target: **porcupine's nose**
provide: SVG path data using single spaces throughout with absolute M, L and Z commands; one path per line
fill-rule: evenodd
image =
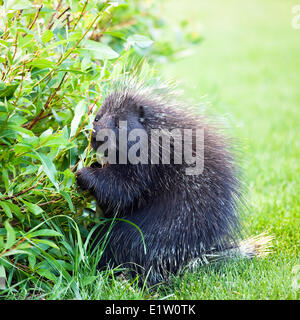
M 93 140 L 96 140 L 97 131 L 95 127 L 93 127 L 91 137 Z
M 99 139 L 99 132 L 102 128 L 102 126 L 98 125 L 96 126 L 94 126 L 92 130 L 91 139 L 91 143 L 93 147 L 94 148 L 96 149 L 101 143 Z

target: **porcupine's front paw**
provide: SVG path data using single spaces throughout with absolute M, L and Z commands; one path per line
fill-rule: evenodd
M 94 179 L 95 179 L 94 175 L 94 171 L 93 168 L 89 167 L 84 167 L 76 172 L 76 182 L 79 187 L 83 190 L 88 190 L 92 187 Z

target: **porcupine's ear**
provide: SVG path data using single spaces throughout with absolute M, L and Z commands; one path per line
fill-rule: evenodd
M 145 110 L 147 109 L 147 106 L 142 105 L 138 105 L 137 107 L 138 117 L 139 115 L 139 120 L 142 124 L 145 120 L 146 112 Z

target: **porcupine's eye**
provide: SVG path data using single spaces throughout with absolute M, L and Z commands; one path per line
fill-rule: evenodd
M 114 122 L 115 128 L 119 129 L 119 120 L 116 116 L 116 118 L 114 118 Z
M 139 120 L 142 124 L 145 120 L 145 108 L 147 108 L 146 106 L 140 105 L 137 107 L 138 111 Z
M 97 115 L 94 120 L 94 122 L 98 122 L 100 118 L 101 117 Z

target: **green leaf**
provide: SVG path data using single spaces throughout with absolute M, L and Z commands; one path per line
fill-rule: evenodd
M 3 137 L 10 138 L 16 138 L 17 134 L 15 130 L 9 129 L 5 130 L 3 130 L 0 135 L 0 138 L 5 138 Z
M 8 100 L 13 97 L 13 95 L 18 86 L 18 84 L 13 84 L 7 85 L 3 83 L 0 83 L 0 99 L 2 99 L 6 98 Z
M 67 261 L 61 260 L 57 260 L 57 261 L 61 267 L 61 269 L 64 269 L 69 271 L 73 271 L 74 269 L 74 265 L 71 264 L 66 262 Z
M 102 43 L 96 41 L 90 40 L 86 40 L 84 43 L 82 48 L 78 49 L 78 50 L 84 54 L 85 52 L 89 52 L 96 59 L 101 60 L 110 59 L 114 59 L 119 57 L 118 53 L 108 46 Z
M 41 38 L 44 43 L 46 43 L 50 41 L 54 35 L 52 31 L 50 30 L 46 30 L 42 36 Z
M 55 167 L 51 159 L 44 154 L 34 151 L 35 153 L 38 157 L 43 165 L 43 167 L 44 171 L 52 183 L 56 188 L 59 193 L 59 187 L 58 183 L 56 179 L 57 172 Z
M 21 199 L 22 201 L 26 206 L 30 212 L 37 216 L 41 214 L 43 211 L 44 210 L 37 205 L 32 203 L 30 203 L 28 202 L 22 199 Z
M 129 44 L 133 46 L 136 46 L 142 48 L 146 48 L 152 45 L 154 41 L 145 36 L 136 34 L 137 35 L 135 35 L 128 37 L 127 42 Z
M 5 228 L 7 232 L 7 235 L 5 247 L 6 250 L 10 248 L 11 248 L 14 243 L 16 239 L 15 232 L 13 228 L 9 223 L 7 219 L 4 223 Z
M 66 169 L 63 173 L 64 177 L 63 181 L 64 185 L 66 188 L 70 188 L 73 184 L 75 180 L 75 176 L 73 172 L 68 169 Z
M 43 58 L 38 58 L 34 60 L 27 65 L 31 66 L 41 69 L 49 68 L 53 68 L 55 64 L 53 62 Z
M 14 150 L 14 151 L 16 155 L 27 152 L 31 152 L 33 149 L 33 147 L 31 145 L 19 143 L 15 145 Z
M 12 218 L 13 217 L 12 214 L 11 210 L 8 204 L 4 201 L 0 201 L 0 205 L 5 213 L 8 217 L 8 218 Z
M 70 138 L 74 136 L 77 130 L 82 117 L 87 111 L 87 106 L 85 101 L 83 100 L 82 100 L 76 105 L 74 113 L 74 117 L 71 123 L 71 129 Z
M 64 146 L 70 144 L 70 142 L 69 140 L 64 138 L 61 134 L 57 134 L 55 135 L 44 137 L 40 136 L 40 143 L 41 147 L 48 146 Z
M 24 216 L 21 211 L 19 207 L 16 205 L 10 202 L 7 203 L 12 211 L 13 212 L 15 213 L 18 218 L 22 221 L 24 220 Z
M 50 137 L 52 138 L 48 140 L 48 141 L 43 144 L 43 146 L 58 146 L 56 147 L 60 146 L 63 147 L 61 146 L 66 146 L 70 144 L 70 141 L 62 137 Z
M 14 64 L 13 63 L 13 57 L 10 51 L 7 51 L 7 57 L 10 65 Z
M 70 195 L 66 192 L 61 190 L 60 193 L 64 198 L 67 202 L 71 211 L 74 212 L 74 208 Z
M 39 136 L 41 144 L 43 141 L 43 139 L 46 139 L 51 137 L 53 133 L 53 129 L 51 127 L 46 130 Z
M 23 48 L 30 47 L 32 50 L 33 45 L 35 44 L 34 39 L 34 35 L 32 34 L 28 34 L 24 37 L 19 37 L 19 39 L 18 44 L 19 42 L 19 47 L 25 49 Z
M 28 242 L 25 242 L 18 244 L 16 248 L 16 249 L 20 250 L 21 249 L 27 249 L 32 248 L 32 245 Z M 30 254 L 28 253 L 27 253 L 25 254 Z
M 36 263 L 36 256 L 32 254 L 33 255 L 29 255 L 28 258 L 30 268 L 33 269 Z
M 33 137 L 26 137 L 24 138 L 23 136 L 23 144 L 25 144 L 32 147 L 33 148 L 37 147 L 39 143 L 39 138 L 35 136 L 31 136 Z
M 12 212 L 22 221 L 24 220 L 24 216 L 21 211 L 19 207 L 11 202 L 12 201 L 5 201 L 5 202 L 9 207 L 11 211 Z
M 50 271 L 46 269 L 38 269 L 37 272 L 40 276 L 44 277 L 54 282 L 57 282 L 57 277 Z
M 34 136 L 33 132 L 32 131 L 17 125 L 12 124 L 8 124 L 7 127 L 8 129 L 12 129 L 17 132 L 20 133 L 22 133 L 26 135 L 33 136 Z
M 84 55 L 84 56 L 81 63 L 81 70 L 83 71 L 90 67 L 92 65 L 91 58 L 90 56 L 86 55 Z
M 10 47 L 10 43 L 6 41 L 1 39 L 0 41 L 0 45 L 4 47 L 9 48 Z
M 31 233 L 27 234 L 27 238 L 30 238 L 42 236 L 62 236 L 62 234 L 54 230 L 50 229 L 40 229 L 42 230 L 35 231 Z
M 2 257 L 9 256 L 13 256 L 11 255 L 15 256 L 17 254 L 24 254 L 28 255 L 33 254 L 27 251 L 23 250 L 13 249 L 15 250 L 10 250 L 6 252 L 3 255 L 2 253 Z
M 53 242 L 49 240 L 41 239 L 34 239 L 33 242 L 37 243 L 41 243 L 46 244 L 51 247 L 58 249 L 60 248 Z
M 25 117 L 17 113 L 16 113 L 11 116 L 10 117 L 8 123 L 10 125 L 16 125 L 20 126 L 28 121 L 29 120 Z

